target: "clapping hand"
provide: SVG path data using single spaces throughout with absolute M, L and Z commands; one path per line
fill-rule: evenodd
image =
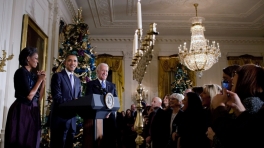
M 45 71 L 44 71 L 40 70 L 42 71 L 37 71 L 38 79 L 42 80 L 40 81 L 45 81 L 46 77 L 46 75 Z
M 42 71 L 37 71 L 37 75 L 46 75 L 45 71 L 44 71 L 40 70 Z

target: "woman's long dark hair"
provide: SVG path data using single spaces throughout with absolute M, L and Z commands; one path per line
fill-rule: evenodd
M 235 91 L 242 100 L 245 98 L 250 97 L 258 97 L 263 100 L 264 100 L 263 96 L 264 84 L 264 71 L 262 67 L 255 65 L 251 64 L 247 64 L 243 66 L 237 71 L 238 77 L 236 85 Z
M 162 105 L 161 103 L 162 108 L 166 108 L 164 101 L 165 97 L 168 97 L 168 102 L 169 100 L 170 94 L 166 94 L 163 98 L 162 101 Z M 169 107 L 168 105 L 167 107 Z
M 186 94 L 188 98 L 188 106 L 185 112 L 199 112 L 203 110 L 202 102 L 199 96 L 197 96 L 199 95 L 193 92 L 189 92 Z

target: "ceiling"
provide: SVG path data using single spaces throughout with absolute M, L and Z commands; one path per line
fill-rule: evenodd
M 190 29 L 191 25 L 190 18 L 195 16 L 195 9 L 193 5 L 194 3 L 198 3 L 198 16 L 204 17 L 205 19 L 203 23 L 206 29 L 205 34 L 206 37 L 210 36 L 219 37 L 260 37 L 264 38 L 264 0 L 141 0 L 142 10 L 143 33 L 145 34 L 149 29 L 149 24 L 154 22 L 157 23 L 157 30 L 160 34 L 159 37 L 165 36 L 182 37 L 186 36 L 190 37 Z M 90 28 L 89 29 L 92 35 L 117 36 L 117 35 L 134 37 L 132 36 L 137 28 L 137 0 L 76 0 L 78 7 L 82 7 L 83 12 L 82 13 L 84 22 L 88 24 Z

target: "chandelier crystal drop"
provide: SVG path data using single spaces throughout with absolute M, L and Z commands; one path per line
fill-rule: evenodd
M 207 70 L 213 66 L 217 61 L 218 63 L 218 58 L 221 57 L 221 51 L 220 53 L 219 43 L 216 44 L 214 40 L 210 46 L 209 44 L 209 40 L 205 39 L 204 34 L 205 29 L 203 25 L 202 27 L 202 21 L 205 19 L 202 17 L 197 17 L 197 8 L 198 4 L 194 4 L 196 11 L 196 17 L 191 18 L 192 26 L 190 32 L 191 30 L 191 38 L 190 49 L 188 50 L 186 46 L 186 41 L 183 46 L 181 45 L 177 48 L 179 48 L 179 54 L 180 62 L 188 68 L 193 71 L 197 71 L 201 72 L 202 71 Z

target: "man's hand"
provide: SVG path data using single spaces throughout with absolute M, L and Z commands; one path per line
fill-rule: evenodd
M 210 126 L 209 128 L 208 126 L 208 129 L 206 133 L 206 134 L 209 140 L 210 139 L 212 142 L 213 140 L 213 136 L 214 138 L 215 133 Z
M 178 136 L 179 135 L 175 132 L 173 132 L 172 135 L 172 140 L 175 141 L 176 141 L 176 140 Z
M 106 117 L 104 118 L 109 118 L 109 117 L 111 113 L 112 112 L 108 113 Z
M 151 136 L 148 136 L 146 139 L 146 143 L 150 143 L 151 141 Z

